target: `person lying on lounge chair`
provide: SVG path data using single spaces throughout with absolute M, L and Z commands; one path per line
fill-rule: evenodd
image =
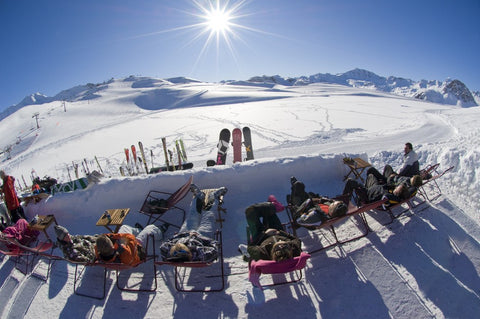
M 163 233 L 161 229 L 152 224 L 142 229 L 135 228 L 127 225 L 122 225 L 118 233 L 111 233 L 98 236 L 96 240 L 95 252 L 98 260 L 110 263 L 116 263 L 120 262 L 127 265 L 135 266 L 146 260 L 146 253 L 145 249 L 148 236 L 153 236 L 155 241 L 163 237 Z
M 57 240 L 57 245 L 63 253 L 65 259 L 74 262 L 82 262 L 86 263 L 95 261 L 95 243 L 98 235 L 70 235 L 68 230 L 64 227 L 60 225 L 55 225 L 54 227 Z
M 324 222 L 330 219 L 340 217 L 345 215 L 348 210 L 348 206 L 344 202 L 339 200 L 322 197 L 317 197 L 306 200 L 296 211 L 294 216 L 295 220 L 298 225 L 307 227 L 310 226 L 319 226 Z
M 214 192 L 210 192 L 207 199 L 205 193 L 200 190 L 196 185 L 192 184 L 190 189 L 194 196 L 189 209 L 188 214 L 178 233 L 160 245 L 160 252 L 163 260 L 171 262 L 186 262 L 190 261 L 213 262 L 218 256 L 217 245 L 217 241 L 213 239 L 214 231 L 213 226 L 216 219 L 214 209 L 219 203 L 220 199 L 228 190 L 224 187 L 219 188 Z
M 28 226 L 28 222 L 22 218 L 16 221 L 16 223 L 11 226 L 6 227 L 1 233 L 1 237 L 7 240 L 9 239 L 14 240 L 23 245 L 28 245 L 36 239 L 40 233 L 38 231 L 30 229 Z M 6 244 L 7 249 L 10 251 L 14 251 L 19 249 L 19 247 L 13 244 Z
M 343 190 L 343 194 L 351 198 L 355 191 L 357 205 L 360 206 L 363 204 L 378 201 L 384 198 L 388 199 L 387 205 L 400 202 L 413 196 L 417 190 L 417 186 L 413 185 L 421 185 L 421 179 L 419 175 L 410 178 L 406 177 L 398 178 L 392 177 L 387 184 L 380 184 L 379 180 L 372 174 L 369 174 L 364 185 L 353 179 L 348 179 Z
M 345 215 L 348 209 L 347 205 L 343 202 L 343 198 L 341 199 L 324 197 L 312 192 L 306 192 L 304 182 L 298 181 L 295 177 L 291 177 L 291 194 L 287 196 L 287 200 L 291 205 L 292 215 L 293 219 L 298 225 L 305 226 L 317 226 L 328 219 L 338 217 Z
M 251 205 L 245 211 L 250 238 L 248 240 L 248 245 L 245 250 L 245 245 L 240 245 L 239 249 L 246 258 L 250 260 L 271 260 L 280 261 L 290 259 L 300 255 L 301 251 L 301 240 L 284 231 L 282 224 L 276 213 L 284 210 L 283 205 L 277 201 L 273 195 L 270 195 L 268 201 Z

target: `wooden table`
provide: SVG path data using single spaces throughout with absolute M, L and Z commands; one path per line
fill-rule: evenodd
M 34 224 L 33 221 L 29 224 L 29 228 L 35 230 L 43 232 L 48 240 L 51 241 L 50 237 L 46 231 L 51 224 L 54 223 L 58 225 L 54 215 L 39 215 L 38 218 Z
M 121 209 L 109 209 L 104 212 L 98 221 L 97 220 L 96 226 L 103 226 L 107 228 L 111 233 L 117 233 L 120 228 L 123 224 L 123 222 L 130 210 L 130 208 L 123 208 Z M 108 218 L 106 213 L 110 214 L 110 219 Z M 115 226 L 114 230 L 111 229 L 110 226 Z
M 348 174 L 344 177 L 344 181 L 345 180 L 352 174 L 352 172 L 355 177 L 355 179 L 359 179 L 363 182 L 365 181 L 364 180 L 361 175 L 363 175 L 362 174 L 366 168 L 371 167 L 371 164 L 362 159 L 357 157 L 350 160 L 345 160 L 344 158 L 344 164 L 348 166 L 350 170 Z
M 39 193 L 37 194 L 31 193 L 27 194 L 23 194 L 19 196 L 20 201 L 23 201 L 25 206 L 27 206 L 30 202 L 37 203 L 41 201 L 41 200 L 49 197 L 50 195 L 47 193 Z

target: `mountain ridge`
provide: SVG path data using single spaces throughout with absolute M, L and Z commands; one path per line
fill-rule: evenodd
M 252 77 L 247 80 L 224 80 L 219 83 L 238 85 L 247 85 L 252 83 L 277 84 L 288 86 L 299 86 L 317 83 L 331 83 L 354 87 L 377 90 L 397 95 L 415 98 L 430 102 L 467 107 L 478 106 L 480 102 L 480 92 L 471 92 L 464 83 L 457 79 L 448 79 L 443 82 L 436 80 L 424 80 L 416 81 L 394 76 L 384 77 L 367 70 L 357 68 L 346 72 L 337 74 L 319 73 L 308 76 L 293 77 L 285 78 L 279 75 L 269 76 L 265 75 Z M 115 79 L 111 79 L 97 84 L 89 83 L 64 90 L 52 97 L 47 96 L 39 92 L 26 96 L 17 104 L 8 107 L 0 113 L 0 120 L 2 120 L 25 106 L 65 100 L 70 101 L 87 100 L 97 97 L 97 92 L 107 87 Z M 149 77 L 142 77 L 128 76 L 123 81 L 143 80 L 154 86 L 160 82 L 164 82 L 176 85 L 201 81 L 182 76 L 159 80 Z

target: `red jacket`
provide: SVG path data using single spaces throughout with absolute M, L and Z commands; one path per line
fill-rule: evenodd
M 4 180 L 3 181 L 2 191 L 4 194 L 5 201 L 8 209 L 11 211 L 17 209 L 20 205 L 14 186 L 15 178 L 11 176 L 5 176 Z

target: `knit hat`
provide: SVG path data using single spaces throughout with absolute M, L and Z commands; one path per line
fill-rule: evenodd
M 70 238 L 68 230 L 64 227 L 60 225 L 55 225 L 54 227 L 56 236 L 58 240 L 63 241 L 70 241 Z
M 274 195 L 269 195 L 268 200 L 268 202 L 271 202 L 275 207 L 276 212 L 280 212 L 284 210 L 284 206 L 279 202 L 278 201 Z

